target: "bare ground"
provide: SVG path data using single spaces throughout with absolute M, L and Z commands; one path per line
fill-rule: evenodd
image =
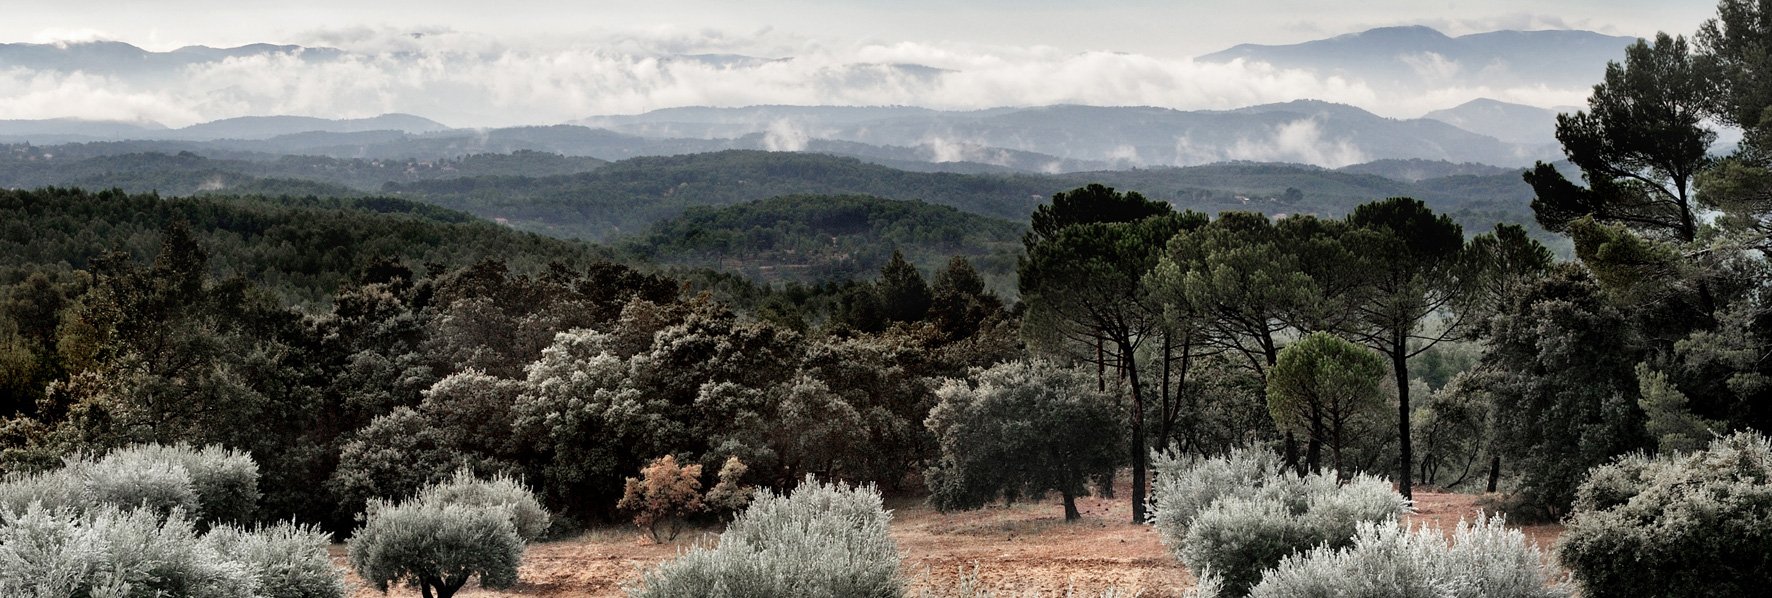
M 1165 548 L 1148 526 L 1130 524 L 1130 505 L 1126 500 L 1078 499 L 1083 520 L 1066 525 L 1056 500 L 948 514 L 937 513 L 919 499 L 889 499 L 894 516 L 891 532 L 904 556 L 902 570 L 912 594 L 949 595 L 964 571 L 975 577 L 980 587 L 1001 596 L 1064 596 L 1067 589 L 1077 590 L 1079 596 L 1098 595 L 1101 589 L 1116 588 L 1148 598 L 1178 597 L 1194 580 Z M 655 544 L 628 526 L 594 530 L 574 538 L 532 545 L 526 553 L 518 587 L 500 591 L 484 590 L 471 585 L 457 596 L 472 598 L 499 596 L 578 598 L 623 596 L 622 587 L 638 582 L 642 571 L 701 541 L 713 541 L 713 529 L 687 534 L 673 543 Z M 1405 519 L 1449 531 L 1462 519 L 1472 519 L 1480 509 L 1478 495 L 1417 491 L 1417 513 Z M 1547 549 L 1561 531 L 1559 525 L 1522 526 L 1529 539 Z M 381 595 L 352 575 L 354 598 L 369 598 Z M 417 592 L 402 587 L 389 593 L 394 596 L 415 596 Z M 344 566 L 343 547 L 334 547 L 335 561 Z

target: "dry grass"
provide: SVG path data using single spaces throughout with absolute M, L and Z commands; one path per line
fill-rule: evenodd
M 904 555 L 902 570 L 913 596 L 950 594 L 963 572 L 976 572 L 979 587 L 1001 597 L 1064 596 L 1067 589 L 1091 597 L 1111 587 L 1149 598 L 1177 597 L 1192 584 L 1192 576 L 1165 550 L 1150 527 L 1130 523 L 1130 506 L 1122 494 L 1120 500 L 1078 499 L 1083 520 L 1066 525 L 1056 500 L 948 514 L 935 512 L 919 499 L 904 498 L 887 501 L 894 514 L 892 534 Z M 519 586 L 505 591 L 486 591 L 472 585 L 459 594 L 462 598 L 500 596 L 578 598 L 623 596 L 622 585 L 637 583 L 643 569 L 670 558 L 698 541 L 712 541 L 713 530 L 686 533 L 675 543 L 655 545 L 632 527 L 615 526 L 591 530 L 577 537 L 533 545 L 526 553 Z M 1417 513 L 1408 520 L 1448 530 L 1477 513 L 1480 496 L 1417 491 Z M 1531 540 L 1548 549 L 1562 529 L 1555 524 L 1522 527 Z M 369 598 L 381 595 L 351 577 L 358 586 L 353 598 Z M 416 596 L 416 592 L 400 588 L 389 595 Z M 343 565 L 342 549 L 335 549 L 335 559 Z

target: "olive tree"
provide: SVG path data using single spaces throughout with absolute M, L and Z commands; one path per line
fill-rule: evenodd
M 519 565 L 528 537 L 546 527 L 546 516 L 529 490 L 505 478 L 481 482 L 459 473 L 452 482 L 424 489 L 417 496 L 401 502 L 371 501 L 362 524 L 348 544 L 349 560 L 359 575 L 381 592 L 401 582 L 417 588 L 425 598 L 449 598 L 476 576 L 484 588 L 507 588 L 517 583 Z

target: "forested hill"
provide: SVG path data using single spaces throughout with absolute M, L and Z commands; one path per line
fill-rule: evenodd
M 1149 197 L 1207 213 L 1229 210 L 1343 215 L 1360 203 L 1391 196 L 1413 196 L 1446 213 L 1470 213 L 1483 230 L 1497 220 L 1530 223 L 1530 188 L 1514 173 L 1405 182 L 1375 175 L 1341 172 L 1302 165 L 1257 163 L 1228 163 L 1194 167 L 1072 173 L 1053 175 L 907 172 L 854 159 L 812 154 L 737 150 L 714 153 L 628 159 L 588 173 L 549 177 L 472 177 L 387 185 L 386 192 L 461 210 L 558 236 L 600 240 L 643 233 L 651 224 L 673 217 L 694 206 L 724 206 L 785 195 L 806 194 L 833 195 L 858 194 L 948 206 L 975 214 L 1015 221 L 1025 220 L 1035 207 L 1055 193 L 1093 183 L 1142 192 Z
M 489 258 L 501 259 L 515 270 L 538 271 L 553 261 L 582 262 L 610 257 L 607 248 L 511 230 L 463 213 L 398 199 L 378 198 L 312 199 L 241 197 L 165 198 L 114 191 L 98 192 L 54 188 L 32 191 L 0 191 L 0 283 L 11 284 L 27 272 L 47 267 L 67 270 L 90 269 L 96 259 L 112 251 L 122 251 L 138 262 L 153 259 L 160 247 L 163 229 L 184 222 L 210 255 L 209 264 L 212 276 L 246 278 L 292 302 L 316 302 L 328 297 L 372 263 L 392 259 L 416 268 L 427 263 L 454 269 Z
M 388 185 L 387 191 L 560 236 L 599 239 L 642 233 L 652 224 L 676 216 L 695 206 L 723 206 L 787 195 L 806 194 L 858 194 L 931 203 L 998 218 L 1020 220 L 1053 193 L 1068 187 L 1050 177 L 1027 175 L 972 175 L 902 171 L 847 158 L 810 154 L 738 150 L 702 154 L 626 159 L 589 173 L 552 177 L 482 177 Z
M 21 145 L 0 146 L 0 188 L 35 188 L 49 186 L 119 189 L 134 192 L 158 192 L 165 195 L 191 195 L 201 193 L 340 196 L 373 193 L 386 183 L 478 176 L 549 176 L 591 171 L 607 163 L 599 159 L 529 151 L 498 154 L 477 154 L 442 160 L 378 160 L 218 151 L 176 142 L 105 142 L 43 146 Z
M 739 150 L 661 157 L 634 158 L 613 163 L 537 152 L 474 155 L 445 161 L 376 160 L 251 154 L 162 153 L 124 143 L 0 147 L 0 187 L 76 186 L 184 196 L 204 194 L 342 197 L 384 194 L 459 210 L 526 230 L 567 238 L 607 241 L 633 237 L 694 207 L 722 207 L 787 195 L 863 195 L 947 206 L 971 214 L 1020 222 L 1052 194 L 1097 182 L 1205 213 L 1237 210 L 1341 216 L 1360 203 L 1397 195 L 1419 198 L 1474 230 L 1487 230 L 1496 221 L 1533 225 L 1529 207 L 1531 190 L 1515 171 L 1474 169 L 1448 163 L 1378 163 L 1338 170 L 1293 164 L 1237 162 L 1188 167 L 1085 172 L 1059 174 L 918 172 L 823 154 Z
M 648 233 L 623 245 L 633 253 L 661 263 L 713 268 L 743 273 L 755 279 L 804 281 L 845 280 L 874 277 L 896 249 L 925 272 L 938 272 L 953 255 L 966 256 L 998 292 L 1012 292 L 1015 258 L 1020 252 L 1024 224 L 963 212 L 955 208 L 914 201 L 897 201 L 868 196 L 827 196 L 799 195 L 779 197 L 721 208 L 692 207 L 682 216 L 656 224 Z

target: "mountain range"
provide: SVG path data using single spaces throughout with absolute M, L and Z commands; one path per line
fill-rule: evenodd
M 1452 37 L 1424 26 L 1378 28 L 1329 38 L 1288 45 L 1245 44 L 1199 57 L 1200 61 L 1224 63 L 1238 60 L 1266 63 L 1279 68 L 1299 69 L 1361 81 L 1379 91 L 1419 90 L 1454 83 L 1462 87 L 1500 89 L 1527 86 L 1582 90 L 1598 81 L 1608 61 L 1622 61 L 1625 49 L 1638 38 L 1577 30 L 1497 31 Z
M 1291 162 L 1332 168 L 1379 160 L 1427 160 L 1515 167 L 1558 156 L 1548 125 L 1554 118 L 1543 109 L 1492 102 L 1470 104 L 1419 119 L 1387 119 L 1351 106 L 1315 101 L 1298 101 L 1223 111 L 1185 111 L 1145 107 L 1100 107 L 1069 105 L 965 111 L 937 111 L 918 108 L 769 106 L 679 109 L 587 119 L 578 124 L 474 130 L 453 128 L 424 118 L 402 114 L 337 120 L 290 116 L 233 118 L 174 129 L 153 124 L 66 120 L 0 121 L 0 143 L 89 143 L 86 153 L 179 152 L 242 158 L 301 155 L 347 158 L 439 160 L 474 154 L 530 150 L 608 160 L 741 149 L 812 152 L 849 156 L 904 169 L 962 172 L 1060 172 L 1197 165 L 1228 161 Z M 1459 127 L 1467 127 L 1497 132 L 1488 136 Z
M 814 152 L 850 156 L 903 169 L 966 172 L 1060 172 L 1195 165 L 1238 160 L 1302 163 L 1331 168 L 1382 160 L 1420 160 L 1516 167 L 1559 156 L 1553 134 L 1556 110 L 1482 98 L 1413 118 L 1385 118 L 1358 107 L 1325 101 L 1300 100 L 1225 110 L 1182 110 L 1159 107 L 1061 104 L 944 111 L 914 106 L 688 106 L 627 114 L 590 116 L 566 123 L 491 129 L 460 129 L 402 112 L 355 120 L 296 116 L 247 116 L 172 128 L 153 122 L 104 122 L 68 119 L 0 121 L 0 144 L 149 141 L 185 144 L 154 148 L 213 156 L 255 154 L 435 160 L 474 154 L 530 150 L 610 160 L 738 149 Z M 1452 82 L 1463 88 L 1498 92 L 1521 87 L 1584 89 L 1599 77 L 1607 60 L 1619 59 L 1630 38 L 1580 31 L 1502 31 L 1453 37 L 1425 27 L 1395 26 L 1285 46 L 1242 45 L 1198 58 L 1202 62 L 1259 62 L 1353 80 L 1375 87 L 1433 88 Z M 0 70 L 96 74 L 145 85 L 201 65 L 271 56 L 303 63 L 362 60 L 364 56 L 333 48 L 257 44 L 228 48 L 193 46 L 158 53 L 118 41 L 46 44 L 0 44 Z M 727 54 L 684 54 L 653 57 L 661 64 L 718 69 L 772 68 L 795 59 Z M 854 72 L 936 81 L 953 71 L 920 64 L 868 64 Z M 849 67 L 834 67 L 831 77 L 848 78 Z M 418 59 L 395 52 L 377 60 Z

